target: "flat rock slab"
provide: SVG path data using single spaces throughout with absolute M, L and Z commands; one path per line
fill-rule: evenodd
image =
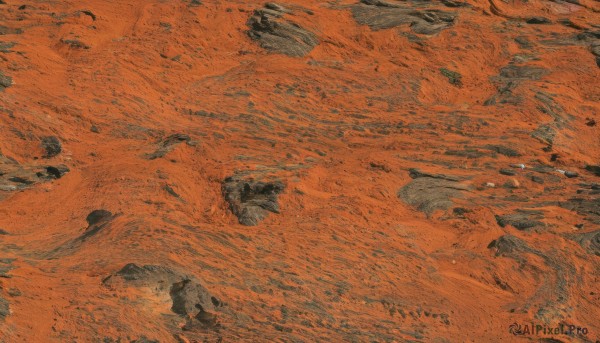
M 469 190 L 469 186 L 460 183 L 456 177 L 439 174 L 431 174 L 412 169 L 409 174 L 413 179 L 411 182 L 400 189 L 397 194 L 398 197 L 408 204 L 414 206 L 420 211 L 425 213 L 429 216 L 438 210 L 446 210 L 454 205 L 453 199 L 463 197 L 463 192 Z
M 256 10 L 249 20 L 247 24 L 250 29 L 247 33 L 251 38 L 259 43 L 262 48 L 273 52 L 287 55 L 293 57 L 301 57 L 306 55 L 318 45 L 319 41 L 316 35 L 297 24 L 283 18 L 289 11 L 282 6 L 270 3 L 263 8 Z
M 511 214 L 501 215 L 496 215 L 496 219 L 498 224 L 502 227 L 507 227 L 505 226 L 510 225 L 520 230 L 527 230 L 532 229 L 538 227 L 542 227 L 546 225 L 539 220 L 544 219 L 544 215 L 542 211 L 533 211 L 521 210 Z
M 456 12 L 448 12 L 436 9 L 418 8 L 410 6 L 410 2 L 395 2 L 376 0 L 362 0 L 360 3 L 352 7 L 352 13 L 356 21 L 361 25 L 367 25 L 373 30 L 377 30 L 388 29 L 400 26 L 410 26 L 411 30 L 418 34 L 432 35 L 450 27 L 453 25 L 458 15 Z

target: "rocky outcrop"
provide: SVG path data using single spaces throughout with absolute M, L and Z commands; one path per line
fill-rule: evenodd
M 115 216 L 109 211 L 101 209 L 102 210 L 95 210 L 90 213 L 86 218 L 88 225 L 85 231 L 79 239 L 84 240 L 96 234 L 101 230 L 107 226 L 113 220 Z
M 187 320 L 187 325 L 191 327 L 199 324 L 205 327 L 213 327 L 218 326 L 218 313 L 225 306 L 223 302 L 216 297 L 210 294 L 198 279 L 193 276 L 182 273 L 168 267 L 153 265 L 146 265 L 140 266 L 130 262 L 121 269 L 103 280 L 103 284 L 112 288 L 133 287 L 137 288 L 146 287 L 159 294 L 168 294 L 172 303 L 171 310 L 175 313 L 183 317 Z
M 51 158 L 56 156 L 62 152 L 62 145 L 59 139 L 55 136 L 49 136 L 41 138 L 41 142 L 42 148 L 44 149 L 45 153 L 44 158 Z
M 538 227 L 545 227 L 544 223 L 540 221 L 544 216 L 542 211 L 528 210 L 520 210 L 514 213 L 503 215 L 496 215 L 497 224 L 505 228 L 508 224 L 520 230 L 527 230 L 532 229 Z
M 66 175 L 71 170 L 66 166 L 61 164 L 57 165 L 47 165 L 25 164 L 21 164 L 14 160 L 0 153 L 0 194 L 2 191 L 6 192 L 22 190 L 29 188 L 38 183 L 47 182 L 57 179 L 59 179 Z
M 371 29 L 376 30 L 388 29 L 400 26 L 409 26 L 412 31 L 418 34 L 432 35 L 437 33 L 452 26 L 457 18 L 457 13 L 444 11 L 436 9 L 418 8 L 408 5 L 411 2 L 395 2 L 379 0 L 362 0 L 360 3 L 352 7 L 352 13 L 356 21 L 361 25 L 368 25 Z
M 259 43 L 262 48 L 273 52 L 287 55 L 293 57 L 301 57 L 307 55 L 312 49 L 320 43 L 316 35 L 297 24 L 284 18 L 289 11 L 285 7 L 273 4 L 268 4 L 263 8 L 257 9 L 248 21 L 249 30 L 248 34 L 251 38 Z
M 252 226 L 258 225 L 259 222 L 266 218 L 269 212 L 275 213 L 279 213 L 278 195 L 285 189 L 285 185 L 280 181 L 274 181 L 266 182 L 249 179 L 245 179 L 234 176 L 224 180 L 222 187 L 222 191 L 226 201 L 228 202 L 231 210 L 238 218 L 239 223 L 243 225 Z

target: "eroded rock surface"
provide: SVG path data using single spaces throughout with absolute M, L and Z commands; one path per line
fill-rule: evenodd
M 410 175 L 413 179 L 410 183 L 403 187 L 398 192 L 398 197 L 410 205 L 414 206 L 420 211 L 430 215 L 439 210 L 447 210 L 454 204 L 453 199 L 463 197 L 463 192 L 470 190 L 467 185 L 460 183 L 456 177 L 439 174 L 435 175 L 424 173 L 418 170 L 411 170 Z
M 248 25 L 250 29 L 248 33 L 251 38 L 259 43 L 263 48 L 273 52 L 283 54 L 294 57 L 299 57 L 307 55 L 313 48 L 319 44 L 319 40 L 314 33 L 287 19 L 289 11 L 284 7 L 280 5 L 269 3 L 263 8 L 257 9 L 248 21 Z
M 246 179 L 233 176 L 224 180 L 222 189 L 225 199 L 229 204 L 231 210 L 238 219 L 240 224 L 250 226 L 254 226 L 267 217 L 269 212 L 275 213 L 279 213 L 278 195 L 285 190 L 285 185 L 280 181 L 257 181 L 250 179 Z
M 430 35 L 438 33 L 442 30 L 449 28 L 453 25 L 457 17 L 457 13 L 435 9 L 419 8 L 416 6 L 410 6 L 411 2 L 390 1 L 376 0 L 361 0 L 361 3 L 353 6 L 352 11 L 354 17 L 360 25 L 367 25 L 374 30 L 378 30 L 387 29 L 400 26 L 407 26 L 416 33 Z

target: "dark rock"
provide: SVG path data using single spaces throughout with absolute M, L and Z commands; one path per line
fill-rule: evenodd
M 72 48 L 78 49 L 82 49 L 86 50 L 91 48 L 90 46 L 83 42 L 79 40 L 75 39 L 61 39 L 61 42 L 66 45 L 67 45 Z
M 438 210 L 446 210 L 452 206 L 454 198 L 461 198 L 464 191 L 468 191 L 469 187 L 458 182 L 453 176 L 437 175 L 431 175 L 412 170 L 411 175 L 413 181 L 401 188 L 396 195 L 409 205 L 416 206 L 417 210 L 424 212 L 429 216 Z
M 584 168 L 588 171 L 592 172 L 594 175 L 599 176 L 600 176 L 600 165 L 588 165 Z
M 409 168 L 409 176 L 414 179 L 426 177 L 451 181 L 459 181 L 459 178 L 442 174 L 433 174 L 425 172 L 420 171 L 420 170 L 415 168 L 411 168 L 410 170 Z
M 15 176 L 13 177 L 8 178 L 8 180 L 17 183 L 22 183 L 20 184 L 30 185 L 35 183 L 36 182 L 22 177 Z
M 60 178 L 70 171 L 70 170 L 67 166 L 63 165 L 60 165 L 56 166 L 50 166 L 46 167 L 46 171 L 49 176 L 53 178 L 58 179 Z
M 164 157 L 168 153 L 174 149 L 174 147 L 181 143 L 185 142 L 189 145 L 193 145 L 191 138 L 185 134 L 177 133 L 169 136 L 159 143 L 159 148 L 154 152 L 150 154 L 146 154 L 145 158 L 152 160 L 158 158 Z
M 531 134 L 532 137 L 544 143 L 552 145 L 557 134 L 556 130 L 552 125 L 548 124 L 544 124 L 542 125 L 541 125 L 534 131 Z
M 41 142 L 42 148 L 44 149 L 46 153 L 44 157 L 46 158 L 50 158 L 56 156 L 61 153 L 62 149 L 62 147 L 61 143 L 57 137 L 53 136 L 42 137 Z
M 84 240 L 96 234 L 101 230 L 107 226 L 115 217 L 110 211 L 104 210 L 95 210 L 90 213 L 86 218 L 88 226 L 84 233 L 80 236 L 80 240 Z
M 444 68 L 440 68 L 440 72 L 447 78 L 450 83 L 456 86 L 462 86 L 462 76 L 460 73 Z
M 194 318 L 206 325 L 212 326 L 216 324 L 217 320 L 217 317 L 214 313 L 214 305 L 212 299 L 213 297 L 209 294 L 208 290 L 198 283 L 190 280 L 185 280 L 172 284 L 170 294 L 172 301 L 172 311 L 180 315 Z
M 4 75 L 0 70 L 0 92 L 9 87 L 13 84 L 12 78 L 8 76 Z
M 221 311 L 225 304 L 217 298 L 211 295 L 207 289 L 193 276 L 185 275 L 170 268 L 161 266 L 149 265 L 139 266 L 133 263 L 129 263 L 116 273 L 104 279 L 103 282 L 106 285 L 115 285 L 116 278 L 120 278 L 128 284 L 137 287 L 147 287 L 158 293 L 168 293 L 172 301 L 171 310 L 177 314 L 196 321 L 206 327 L 216 326 L 217 322 L 217 317 L 216 312 Z
M 580 175 L 576 172 L 570 171 L 566 171 L 564 175 L 569 178 L 574 178 L 579 176 Z
M 391 172 L 391 169 L 388 167 L 386 165 L 374 162 L 370 162 L 370 167 L 373 169 L 381 170 L 387 173 Z
M 271 3 L 266 3 L 264 6 L 264 8 L 278 12 L 283 13 L 290 13 L 292 12 L 280 4 L 269 2 Z
M 533 48 L 533 45 L 528 38 L 523 36 L 520 36 L 515 38 L 515 42 L 523 49 L 529 49 Z
M 435 9 L 419 9 L 400 3 L 393 3 L 381 0 L 362 0 L 360 3 L 352 7 L 352 12 L 355 19 L 360 25 L 367 25 L 373 30 L 387 29 L 404 25 L 409 26 L 412 31 L 418 34 L 423 34 L 430 35 L 438 33 L 442 30 L 448 28 L 453 25 L 458 15 L 454 12 L 447 12 Z
M 319 40 L 315 34 L 290 21 L 286 20 L 282 18 L 287 11 L 283 7 L 272 4 L 268 4 L 264 8 L 256 10 L 247 23 L 250 29 L 247 33 L 251 38 L 259 43 L 261 47 L 270 51 L 287 55 L 293 57 L 301 57 L 307 55 L 313 48 L 319 44 Z
M 522 240 L 512 235 L 504 235 L 493 241 L 488 245 L 487 249 L 495 249 L 495 256 L 509 256 L 514 255 L 518 253 L 523 252 L 530 250 L 529 246 Z
M 508 169 L 500 169 L 499 173 L 505 175 L 509 176 L 513 176 L 517 174 L 516 173 L 514 170 Z
M 165 191 L 166 191 L 171 195 L 177 198 L 180 198 L 180 195 L 177 193 L 175 191 L 172 187 L 167 184 L 167 185 L 164 186 Z
M 541 184 L 544 184 L 544 179 L 538 176 L 533 175 L 532 177 L 531 175 L 531 180 L 534 182 Z
M 93 210 L 86 218 L 86 220 L 89 226 L 92 226 L 97 224 L 102 223 L 112 218 L 112 214 L 110 211 L 104 210 Z
M 548 24 L 552 22 L 548 19 L 544 17 L 532 17 L 528 19 L 525 21 L 529 24 Z
M 156 276 L 166 277 L 164 276 L 167 275 L 171 278 L 176 278 L 176 274 L 168 268 L 159 266 L 147 265 L 140 267 L 134 263 L 130 263 L 114 274 L 120 276 L 125 280 L 130 281 L 142 280 L 140 281 L 159 281 L 161 280 L 156 280 Z
M 465 7 L 470 7 L 471 5 L 469 3 L 460 1 L 452 0 L 442 0 L 442 2 L 445 6 L 454 8 Z
M 509 157 L 518 157 L 522 155 L 516 150 L 502 145 L 486 145 L 484 148 L 495 152 L 502 155 Z
M 559 23 L 565 26 L 579 30 L 584 30 L 584 27 L 581 26 L 575 23 L 569 19 L 565 18 L 557 20 Z
M 600 198 L 572 198 L 559 204 L 560 207 L 568 209 L 586 217 L 586 219 L 593 222 L 593 223 L 600 224 Z
M 96 21 L 97 17 L 96 16 L 92 11 L 88 10 L 81 10 L 80 13 L 84 14 L 90 17 L 94 21 Z
M 472 211 L 466 208 L 460 207 L 455 207 L 457 208 L 453 208 L 453 213 L 457 216 L 464 216 L 464 214 L 469 213 Z
M 519 230 L 525 230 L 533 228 L 538 227 L 544 226 L 544 223 L 539 221 L 539 220 L 544 218 L 543 212 L 539 211 L 519 210 L 516 213 L 504 215 L 496 215 L 496 219 L 498 224 L 502 227 L 509 225 L 511 225 Z
M 277 200 L 279 194 L 285 189 L 285 185 L 281 181 L 265 182 L 250 180 L 246 180 L 235 177 L 229 177 L 223 181 L 222 190 L 225 200 L 229 203 L 231 211 L 237 216 L 240 224 L 251 226 L 256 225 L 268 215 L 268 212 L 279 213 L 279 206 Z

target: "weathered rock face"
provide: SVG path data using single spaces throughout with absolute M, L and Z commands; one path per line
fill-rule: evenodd
M 575 197 L 563 202 L 560 202 L 560 206 L 569 210 L 574 211 L 585 217 L 588 220 L 596 224 L 600 224 L 600 197 L 593 197 Z
M 460 183 L 456 177 L 439 174 L 433 174 L 425 173 L 412 169 L 410 175 L 413 179 L 411 182 L 399 190 L 398 195 L 401 199 L 410 205 L 414 206 L 420 211 L 425 213 L 429 216 L 438 210 L 446 210 L 452 206 L 454 198 L 462 198 L 463 192 L 469 190 L 468 186 Z
M 231 211 L 237 216 L 240 224 L 251 226 L 255 226 L 267 216 L 269 212 L 275 213 L 279 213 L 278 195 L 285 189 L 285 185 L 280 181 L 265 182 L 261 181 L 247 180 L 233 176 L 224 180 L 222 190 L 225 200 L 229 203 Z
M 46 152 L 44 156 L 45 158 L 49 158 L 54 157 L 61 153 L 62 149 L 62 145 L 59 139 L 55 136 L 49 136 L 41 138 L 41 143 L 42 147 L 45 151 Z
M 539 220 L 544 218 L 543 212 L 539 211 L 525 210 L 521 210 L 511 214 L 501 215 L 497 215 L 496 219 L 499 225 L 503 227 L 510 225 L 520 230 L 527 230 L 532 229 L 538 227 L 543 227 L 544 223 Z
M 399 26 L 410 26 L 411 30 L 418 34 L 423 34 L 430 35 L 438 33 L 442 30 L 452 26 L 457 17 L 457 13 L 443 11 L 438 9 L 416 8 L 401 2 L 386 1 L 380 0 L 362 0 L 360 4 L 353 6 L 352 11 L 354 17 L 359 24 L 364 25 L 368 25 L 371 29 L 376 30 L 388 29 Z
M 216 306 L 220 306 L 220 301 L 208 293 L 208 290 L 198 283 L 188 279 L 173 283 L 170 289 L 170 294 L 173 304 L 171 310 L 180 315 L 193 318 L 206 325 L 212 326 L 217 324 L 217 317 L 214 312 Z
M 193 276 L 183 274 L 170 268 L 162 266 L 150 265 L 139 266 L 133 263 L 129 263 L 120 270 L 104 279 L 103 283 L 107 286 L 114 288 L 130 287 L 131 286 L 139 288 L 143 287 L 150 288 L 155 293 L 169 296 L 172 303 L 171 310 L 175 313 L 185 318 L 187 325 L 191 328 L 199 324 L 207 328 L 218 326 L 217 317 L 217 313 L 221 310 L 224 305 L 219 299 L 211 295 L 207 289 Z M 193 321 L 197 321 L 196 325 Z
M 0 153 L 0 199 L 3 192 L 8 192 L 22 190 L 32 187 L 37 183 L 50 182 L 56 179 L 60 179 L 71 170 L 66 166 L 61 164 L 52 166 L 47 165 L 27 164 L 23 165 L 12 159 L 5 156 Z
M 538 81 L 550 72 L 545 68 L 533 65 L 526 65 L 510 64 L 500 69 L 499 75 L 491 79 L 497 84 L 498 92 L 486 101 L 484 105 L 507 104 L 519 104 L 523 102 L 523 96 L 515 90 L 523 83 L 529 81 Z
M 85 239 L 95 235 L 104 228 L 113 220 L 115 216 L 109 211 L 101 209 L 102 210 L 95 210 L 90 213 L 86 218 L 88 225 L 85 231 L 80 237 L 81 240 L 85 240 Z
M 505 257 L 510 258 L 518 262 L 523 275 L 536 279 L 541 279 L 545 282 L 540 283 L 535 293 L 525 302 L 519 305 L 521 311 L 526 311 L 534 304 L 538 307 L 534 317 L 541 320 L 556 320 L 565 316 L 571 311 L 568 304 L 571 295 L 569 291 L 569 284 L 578 280 L 577 268 L 561 254 L 554 251 L 543 251 L 530 246 L 524 240 L 512 235 L 503 235 L 489 244 L 488 248 L 495 252 L 497 258 Z M 508 286 L 503 284 L 499 280 L 509 279 L 510 275 L 496 276 L 496 282 L 501 286 Z M 541 264 L 535 261 L 540 258 Z M 549 271 L 544 273 L 543 268 Z
M 294 57 L 299 57 L 307 55 L 313 48 L 319 44 L 319 40 L 315 34 L 292 22 L 283 18 L 288 11 L 284 7 L 273 4 L 268 4 L 263 8 L 257 9 L 249 20 L 248 25 L 251 29 L 247 32 L 251 38 L 259 43 L 263 48 L 273 52 L 283 54 Z

